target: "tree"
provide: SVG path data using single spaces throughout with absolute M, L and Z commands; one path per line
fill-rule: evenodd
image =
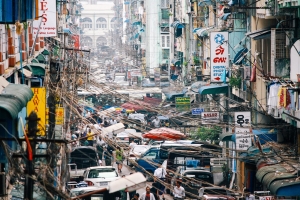
M 212 142 L 218 140 L 219 136 L 222 132 L 222 128 L 218 126 L 207 127 L 203 127 L 203 126 L 199 128 L 198 129 L 198 130 L 192 133 L 191 136 L 193 139 L 197 140 L 206 141 L 208 140 Z

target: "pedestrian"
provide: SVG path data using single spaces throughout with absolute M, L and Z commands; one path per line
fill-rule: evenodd
M 130 151 L 134 146 L 136 146 L 137 145 L 134 140 L 132 140 L 129 146 Z
M 108 127 L 109 125 L 109 123 L 107 119 L 105 117 L 104 123 L 104 127 Z
M 87 139 L 89 146 L 93 146 L 94 136 L 94 135 L 90 128 L 89 128 L 87 132 Z
M 134 195 L 136 194 L 136 190 L 129 192 L 129 197 L 130 199 L 134 199 Z M 133 173 L 130 173 L 131 176 Z
M 132 200 L 139 200 L 139 193 L 135 193 L 137 194 L 134 194 L 133 198 L 130 199 Z
M 252 195 L 248 189 L 245 190 L 246 194 L 246 200 L 255 200 L 255 196 L 253 194 Z
M 108 147 L 104 149 L 104 154 L 105 166 L 111 166 L 111 161 L 112 155 L 109 149 L 109 147 Z
M 140 200 L 155 200 L 155 199 L 154 195 L 150 192 L 150 188 L 148 185 L 146 188 L 146 192 L 142 194 Z
M 154 196 L 156 200 L 160 200 L 159 191 L 160 191 L 161 183 L 156 180 L 158 179 L 154 179 L 154 183 L 152 183 L 152 188 L 150 190 L 151 192 Z M 164 196 L 162 193 L 162 200 L 164 200 Z
M 123 156 L 123 150 L 119 147 L 117 147 L 116 154 L 116 163 L 118 167 L 118 172 L 121 173 L 122 171 L 123 159 L 124 161 Z
M 113 117 L 110 121 L 110 125 L 118 124 L 117 123 L 117 122 Z
M 156 116 L 155 118 L 152 122 L 152 123 L 155 128 L 159 128 L 160 126 L 160 121 Z
M 185 195 L 185 190 L 181 185 L 179 181 L 177 181 L 173 191 L 174 199 L 175 200 L 180 200 L 184 199 Z
M 154 177 L 162 181 L 163 182 L 165 182 L 166 175 L 167 173 L 165 168 L 161 165 L 154 171 Z M 159 190 L 158 189 L 158 194 L 161 195 L 165 194 L 164 193 L 165 188 L 164 184 L 162 184 L 159 182 L 158 181 L 159 185 L 157 186 Z

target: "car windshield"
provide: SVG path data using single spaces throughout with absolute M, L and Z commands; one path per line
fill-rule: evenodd
M 216 195 L 227 195 L 227 191 L 223 189 L 218 189 L 214 188 L 216 189 L 205 189 L 204 194 L 213 195 L 211 194 Z
M 205 174 L 200 172 L 187 172 L 182 175 L 186 176 L 193 175 L 195 179 L 200 180 L 206 181 L 207 182 L 211 182 L 212 178 L 213 177 L 209 174 Z
M 118 176 L 114 168 L 102 168 L 98 169 L 92 169 L 89 171 L 88 178 L 111 178 L 116 177 Z

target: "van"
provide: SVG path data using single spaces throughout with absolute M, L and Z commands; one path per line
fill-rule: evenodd
M 70 161 L 68 165 L 69 165 L 70 176 L 72 180 L 76 179 L 81 180 L 78 178 L 82 177 L 85 170 L 90 167 L 98 166 L 99 164 L 99 159 L 96 148 L 89 146 L 82 146 L 74 148 L 70 155 Z
M 152 147 L 143 154 L 140 159 L 137 160 L 138 167 L 137 170 L 143 173 L 144 171 L 145 170 L 153 174 L 156 169 L 167 159 L 168 159 L 169 151 L 171 149 L 182 149 L 184 150 L 197 148 L 201 147 L 202 144 L 187 144 L 169 143 L 164 143 L 157 147 Z M 148 180 L 151 179 L 146 173 Z

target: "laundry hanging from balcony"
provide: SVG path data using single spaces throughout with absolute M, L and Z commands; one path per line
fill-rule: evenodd
M 174 21 L 170 26 L 174 28 L 174 34 L 176 38 L 181 36 L 182 34 L 182 30 L 184 27 L 184 25 L 180 22 L 177 20 L 178 21 Z

